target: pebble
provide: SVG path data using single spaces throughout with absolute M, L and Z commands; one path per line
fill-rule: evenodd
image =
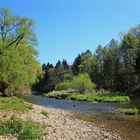
M 14 114 L 15 115 L 25 120 L 30 119 L 39 122 L 44 125 L 46 126 L 47 135 L 43 136 L 43 140 L 123 140 L 123 138 L 118 133 L 108 129 L 103 126 L 97 126 L 96 124 L 80 120 L 74 117 L 73 114 L 67 111 L 61 109 L 57 109 L 39 106 L 40 105 L 33 105 L 33 109 L 27 112 L 21 113 L 9 112 L 8 115 L 6 113 L 6 115 L 8 118 Z M 9 135 L 10 136 L 4 137 L 5 136 L 0 136 L 0 140 L 17 140 L 17 138 Z M 48 112 L 49 116 L 50 117 L 46 117 L 40 113 L 43 112 L 44 110 Z M 0 118 L 5 115 L 0 113 Z

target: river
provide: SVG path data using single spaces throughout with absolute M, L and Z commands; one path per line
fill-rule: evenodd
M 137 107 L 140 111 L 140 97 L 134 97 L 130 103 L 109 103 L 93 102 L 89 102 L 65 100 L 61 100 L 43 97 L 44 96 L 28 95 L 23 97 L 25 98 L 24 99 L 29 102 L 32 103 L 48 107 L 56 108 L 60 108 L 65 109 L 72 112 L 76 118 L 86 121 L 93 122 L 97 124 L 98 125 L 103 125 L 107 128 L 110 128 L 119 131 L 119 132 L 122 136 L 123 137 L 128 140 L 140 140 L 140 113 L 137 115 L 123 115 L 114 113 L 111 111 L 119 107 Z

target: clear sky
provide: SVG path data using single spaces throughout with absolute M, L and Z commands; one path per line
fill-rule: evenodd
M 35 32 L 37 36 L 39 44 L 39 60 L 41 63 L 45 63 L 49 62 L 55 64 L 59 59 L 62 60 L 63 58 L 67 59 L 69 63 L 72 63 L 75 57 L 80 53 L 88 49 L 94 52 L 96 48 L 99 44 L 105 45 L 109 43 L 112 38 L 119 39 L 119 33 L 127 31 L 129 28 L 134 26 L 140 23 L 140 0 L 0 0 L 0 8 L 5 7 L 9 8 L 13 14 L 24 16 L 27 16 L 33 19 L 35 23 Z

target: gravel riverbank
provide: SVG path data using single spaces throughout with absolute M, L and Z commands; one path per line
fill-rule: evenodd
M 33 109 L 27 112 L 21 113 L 7 112 L 9 113 L 0 113 L 0 119 L 9 118 L 13 114 L 25 120 L 30 119 L 45 125 L 47 133 L 46 134 L 43 138 L 43 140 L 123 140 L 119 134 L 120 133 L 115 132 L 110 129 L 107 129 L 103 126 L 97 126 L 97 125 L 93 123 L 80 120 L 75 118 L 72 113 L 69 112 L 61 109 L 48 108 L 37 105 L 33 105 Z M 0 136 L 0 140 L 17 140 L 17 138 L 9 135 L 8 137 Z M 48 113 L 48 117 L 45 117 L 41 112 L 43 111 L 47 111 Z

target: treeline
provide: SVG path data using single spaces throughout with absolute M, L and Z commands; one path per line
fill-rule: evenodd
M 129 90 L 129 88 L 135 88 L 135 86 L 139 86 L 140 80 L 140 25 L 136 26 L 137 27 L 132 28 L 126 33 L 121 34 L 121 41 L 119 42 L 114 39 L 113 39 L 105 46 L 99 45 L 96 50 L 94 54 L 89 50 L 78 55 L 75 59 L 73 64 L 69 65 L 66 60 L 60 61 L 59 60 L 55 66 L 54 66 L 50 63 L 42 65 L 43 74 L 39 77 L 39 80 L 36 85 L 34 85 L 33 89 L 43 92 L 47 92 L 51 91 L 55 89 L 55 85 L 59 83 L 60 82 L 68 81 L 72 79 L 74 75 L 78 75 L 81 73 L 88 73 L 93 83 L 97 84 L 96 88 L 98 89 L 117 90 Z
M 7 9 L 6 8 L 2 8 L 1 10 L 0 8 L 0 92 L 2 92 L 2 94 L 6 94 L 7 96 L 12 95 L 12 91 L 14 93 L 24 93 L 29 92 L 31 85 L 36 82 L 37 75 L 41 72 L 41 67 L 36 58 L 38 54 L 38 52 L 35 48 L 36 45 L 37 47 L 37 40 L 35 35 L 33 31 L 34 24 L 32 20 L 30 18 L 26 17 L 22 17 L 14 15 Z

